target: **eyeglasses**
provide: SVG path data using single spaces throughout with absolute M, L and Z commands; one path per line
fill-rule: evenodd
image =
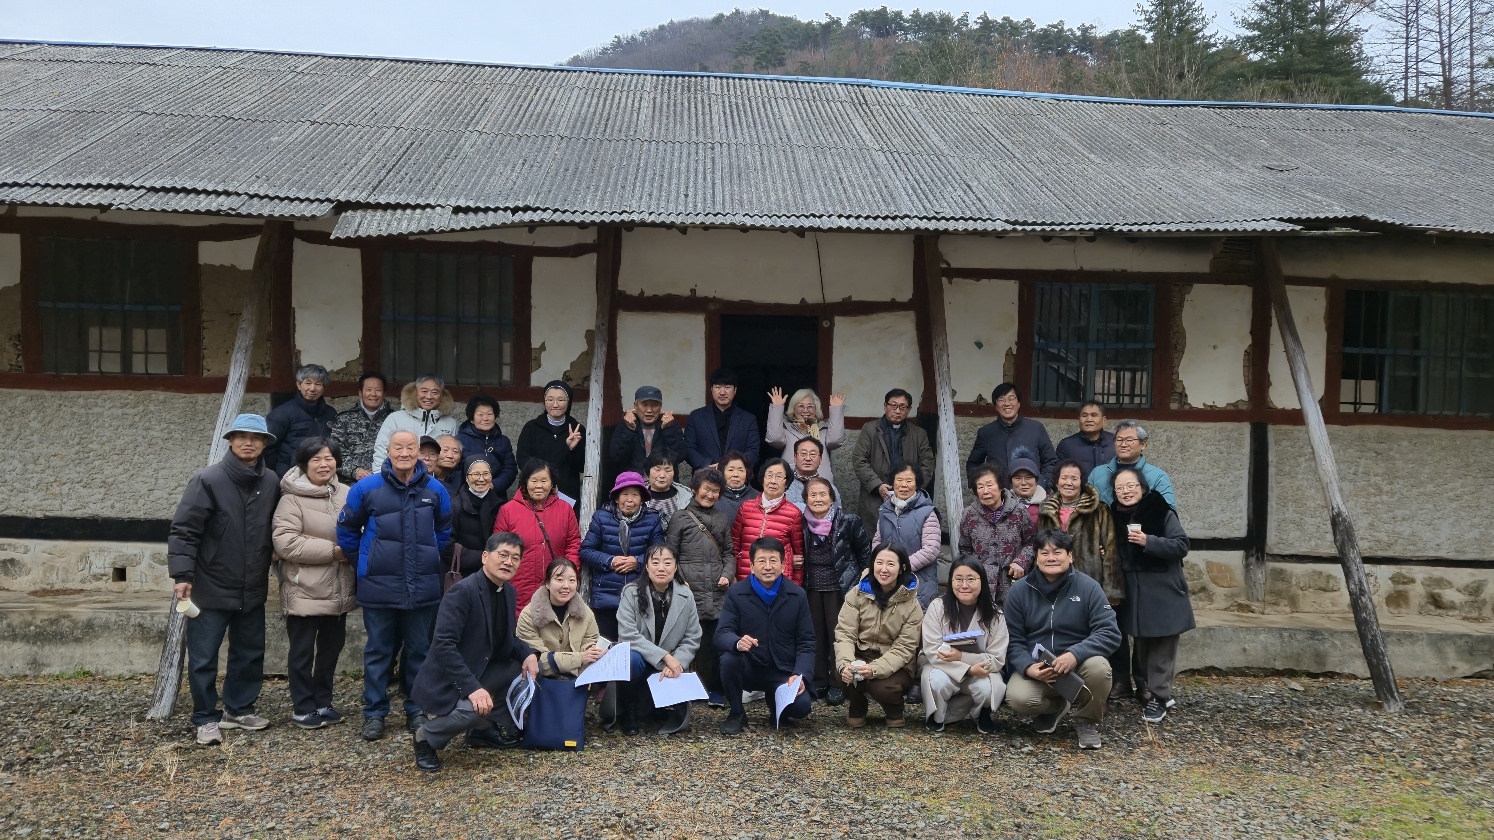
M 897 411 L 907 411 L 911 408 L 910 404 L 897 402 L 888 402 L 884 404 L 889 409 Z
M 1113 443 L 1120 444 L 1136 444 L 1140 442 L 1138 437 L 1116 437 Z

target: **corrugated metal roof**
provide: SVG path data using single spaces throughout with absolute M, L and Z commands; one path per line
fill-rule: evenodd
M 836 80 L 523 67 L 225 50 L 17 43 L 0 43 L 0 201 L 300 218 L 344 210 L 335 237 L 441 232 L 509 224 L 602 223 L 876 230 L 1175 233 L 1290 232 L 1305 224 L 1360 219 L 1407 227 L 1494 235 L 1494 122 L 1470 115 L 1397 109 L 1149 103 Z

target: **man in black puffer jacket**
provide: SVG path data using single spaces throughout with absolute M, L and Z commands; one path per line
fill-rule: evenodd
M 277 475 L 283 477 L 293 464 L 295 453 L 303 442 L 312 438 L 325 438 L 331 435 L 331 425 L 338 417 L 336 410 L 324 399 L 323 394 L 329 382 L 329 373 L 320 365 L 304 365 L 296 374 L 298 395 L 275 407 L 265 418 L 268 430 L 275 440 L 266 453 L 266 462 Z
M 1010 639 L 1007 660 L 1012 672 L 1005 701 L 1016 713 L 1034 718 L 1034 730 L 1044 734 L 1053 732 L 1070 707 L 1055 685 L 1064 674 L 1077 673 L 1085 687 L 1075 700 L 1076 728 L 1081 749 L 1098 749 L 1102 745 L 1098 729 L 1111 685 L 1111 670 L 1107 658 L 1121 642 L 1115 614 L 1100 584 L 1072 567 L 1072 537 L 1059 529 L 1044 529 L 1034 538 L 1037 571 L 1012 584 L 1006 595 L 1004 610 Z M 1056 658 L 1050 664 L 1034 658 L 1034 649 L 1039 643 Z
M 187 621 L 186 636 L 188 676 L 199 745 L 221 743 L 220 728 L 264 729 L 269 722 L 253 712 L 262 685 L 265 642 L 265 605 L 272 548 L 272 522 L 278 499 L 278 478 L 261 460 L 266 447 L 276 443 L 259 414 L 240 414 L 226 436 L 230 452 L 221 461 L 196 473 L 190 480 L 173 517 L 168 539 L 168 570 L 175 583 L 176 599 L 193 603 L 201 613 Z M 219 650 L 226 633 L 229 638 L 229 654 L 223 686 L 223 710 L 219 711 L 216 685 Z

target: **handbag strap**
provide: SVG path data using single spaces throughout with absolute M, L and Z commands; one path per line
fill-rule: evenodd
M 708 536 L 712 544 L 718 548 L 718 553 L 722 556 L 726 555 L 727 549 L 718 542 L 714 536 L 699 518 L 692 511 L 687 508 L 683 512 L 691 518 L 700 530 Z
M 557 556 L 552 545 L 546 529 L 538 510 L 530 503 L 529 507 L 536 520 L 537 525 L 541 531 L 542 537 L 547 549 L 549 556 L 548 560 L 553 560 Z
M 449 572 L 454 573 L 460 573 L 460 559 L 463 551 L 463 547 L 461 543 L 453 541 L 452 546 L 452 560 Z

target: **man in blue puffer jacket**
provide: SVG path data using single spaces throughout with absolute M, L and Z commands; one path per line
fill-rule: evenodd
M 428 473 L 418 458 L 419 438 L 411 431 L 397 431 L 389 438 L 388 455 L 379 474 L 363 478 L 352 487 L 337 522 L 338 543 L 347 557 L 357 557 L 357 603 L 362 607 L 367 639 L 364 654 L 364 724 L 361 735 L 367 740 L 381 739 L 389 710 L 388 683 L 397 645 L 403 645 L 402 683 L 405 695 L 406 726 L 414 732 L 422 712 L 408 697 L 428 650 L 436 612 L 442 596 L 440 555 L 451 535 L 451 503 L 445 488 Z
M 614 642 L 618 637 L 617 612 L 621 590 L 628 583 L 637 579 L 646 560 L 644 553 L 651 544 L 663 542 L 663 529 L 660 514 L 643 506 L 647 484 L 638 472 L 623 472 L 618 477 L 611 492 L 611 502 L 595 512 L 578 554 L 591 575 L 590 602 L 601 635 Z

